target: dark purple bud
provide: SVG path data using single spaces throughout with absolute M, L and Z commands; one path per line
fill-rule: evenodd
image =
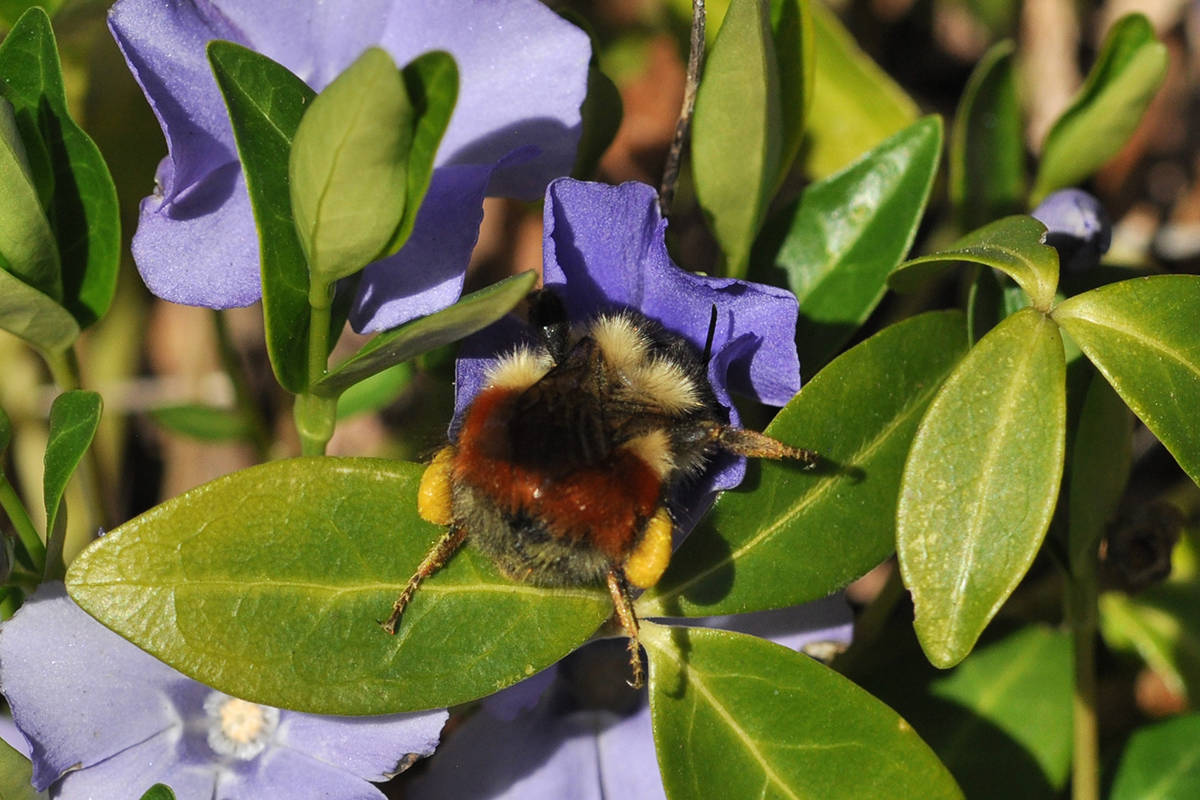
M 1032 212 L 1032 216 L 1042 222 L 1049 229 L 1045 242 L 1058 250 L 1062 269 L 1067 272 L 1081 272 L 1098 266 L 1101 255 L 1107 252 L 1111 243 L 1112 229 L 1111 221 L 1098 199 L 1083 190 L 1073 188 L 1060 190 L 1051 194 Z

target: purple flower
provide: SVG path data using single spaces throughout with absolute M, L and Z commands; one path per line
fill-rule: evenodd
M 583 320 L 604 311 L 633 307 L 691 342 L 699 353 L 705 346 L 714 305 L 718 311 L 707 374 L 717 399 L 728 412 L 731 425 L 740 421 L 730 396 L 733 390 L 775 407 L 785 405 L 800 388 L 799 362 L 794 340 L 798 314 L 797 298 L 785 289 L 733 279 L 702 276 L 678 268 L 668 256 L 664 236 L 666 227 L 652 186 L 631 182 L 616 186 L 560 178 L 549 185 L 546 192 L 543 240 L 543 281 L 561 297 L 571 320 Z M 508 318 L 464 341 L 457 366 L 456 418 L 481 389 L 489 365 L 524 334 L 521 326 Z M 735 487 L 744 477 L 745 459 L 722 457 L 694 487 L 699 507 L 713 492 Z
M 1082 272 L 1099 265 L 1100 257 L 1108 250 L 1111 243 L 1112 227 L 1110 220 L 1099 200 L 1092 195 L 1082 190 L 1071 188 L 1050 193 L 1031 214 L 1048 228 L 1046 243 L 1058 250 L 1062 269 L 1067 272 Z
M 585 646 L 551 670 L 489 698 L 482 709 L 455 730 L 428 765 L 428 769 L 410 785 L 407 796 L 413 800 L 456 798 L 463 800 L 514 800 L 518 798 L 563 798 L 567 800 L 600 800 L 607 797 L 652 800 L 665 797 L 659 774 L 646 693 L 627 689 L 628 657 L 623 640 L 604 640 Z M 849 643 L 851 631 L 850 611 L 843 597 L 837 595 L 801 607 L 727 617 L 687 620 L 687 624 L 721 627 L 764 636 L 797 650 L 820 643 Z M 525 705 L 525 711 L 513 714 L 515 705 Z M 536 682 L 536 694 L 525 685 Z M 506 695 L 518 695 L 517 701 L 507 700 Z
M 344 718 L 291 712 L 254 704 L 224 695 L 182 675 L 102 626 L 75 605 L 60 583 L 44 584 L 0 630 L 0 688 L 32 753 L 34 787 L 42 791 L 58 780 L 51 795 L 60 799 L 137 797 L 157 781 L 171 786 L 180 800 L 248 798 L 336 797 L 348 800 L 382 800 L 383 794 L 367 781 L 382 781 L 434 750 L 447 715 L 444 711 L 376 717 Z
M 170 154 L 159 164 L 156 192 L 143 200 L 132 254 L 151 292 L 173 302 L 219 308 L 248 305 L 260 298 L 258 247 L 252 213 L 227 113 L 204 54 L 207 41 L 220 38 L 248 46 L 283 64 L 319 91 L 369 46 L 380 45 L 401 65 L 432 49 L 452 53 L 461 74 L 458 105 L 438 151 L 432 182 L 409 243 L 398 253 L 366 269 L 351 318 L 358 330 L 377 331 L 448 306 L 460 295 L 466 263 L 477 236 L 484 194 L 536 199 L 550 179 L 570 171 L 580 131 L 580 105 L 585 95 L 590 46 L 586 35 L 535 0 L 362 0 L 354 3 L 280 2 L 269 0 L 119 0 L 109 13 L 111 30 L 164 129 Z

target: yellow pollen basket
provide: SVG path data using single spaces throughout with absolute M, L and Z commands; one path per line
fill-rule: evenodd
M 628 558 L 624 567 L 624 574 L 629 583 L 639 588 L 648 588 L 657 583 L 669 563 L 672 550 L 673 523 L 666 509 L 660 508 L 648 524 L 642 540 Z
M 417 505 L 418 512 L 421 518 L 436 525 L 449 525 L 452 520 L 451 485 L 452 461 L 455 448 L 448 446 L 439 451 L 422 475 L 419 486 Z

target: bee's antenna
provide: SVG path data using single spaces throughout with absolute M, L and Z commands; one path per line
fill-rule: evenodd
M 718 309 L 714 302 L 711 309 L 710 323 L 708 329 L 706 341 L 703 353 L 703 363 L 707 364 L 711 356 L 712 346 L 714 340 L 715 330 L 718 319 Z

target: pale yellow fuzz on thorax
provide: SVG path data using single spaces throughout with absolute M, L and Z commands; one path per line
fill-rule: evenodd
M 655 429 L 629 440 L 623 444 L 622 448 L 631 452 L 650 467 L 661 481 L 665 479 L 676 465 L 669 438 L 665 430 Z
M 620 372 L 625 373 L 635 369 L 645 361 L 648 353 L 649 343 L 637 327 L 635 322 L 625 315 L 613 315 L 597 318 L 588 332 L 610 366 Z
M 665 508 L 660 508 L 648 524 L 641 541 L 626 561 L 624 568 L 625 576 L 629 583 L 640 588 L 648 588 L 656 584 L 668 565 L 671 556 L 673 523 Z
M 675 362 L 652 357 L 652 342 L 639 330 L 636 322 L 628 316 L 614 315 L 598 318 L 589 332 L 610 367 L 622 376 L 628 391 L 637 396 L 643 403 L 660 407 L 668 413 L 679 414 L 699 407 L 701 403 L 692 379 Z
M 521 346 L 499 360 L 487 371 L 486 384 L 491 387 L 504 388 L 522 391 L 532 386 L 545 375 L 554 365 L 548 353 L 537 352 L 525 346 Z
M 633 390 L 668 413 L 679 414 L 698 408 L 701 404 L 697 390 L 693 382 L 681 368 L 673 362 L 664 360 L 647 361 L 630 374 L 630 385 Z
M 420 518 L 437 525 L 449 525 L 452 520 L 451 484 L 452 468 L 452 461 L 455 451 L 453 447 L 447 446 L 439 451 L 422 475 L 419 486 L 417 508 Z

